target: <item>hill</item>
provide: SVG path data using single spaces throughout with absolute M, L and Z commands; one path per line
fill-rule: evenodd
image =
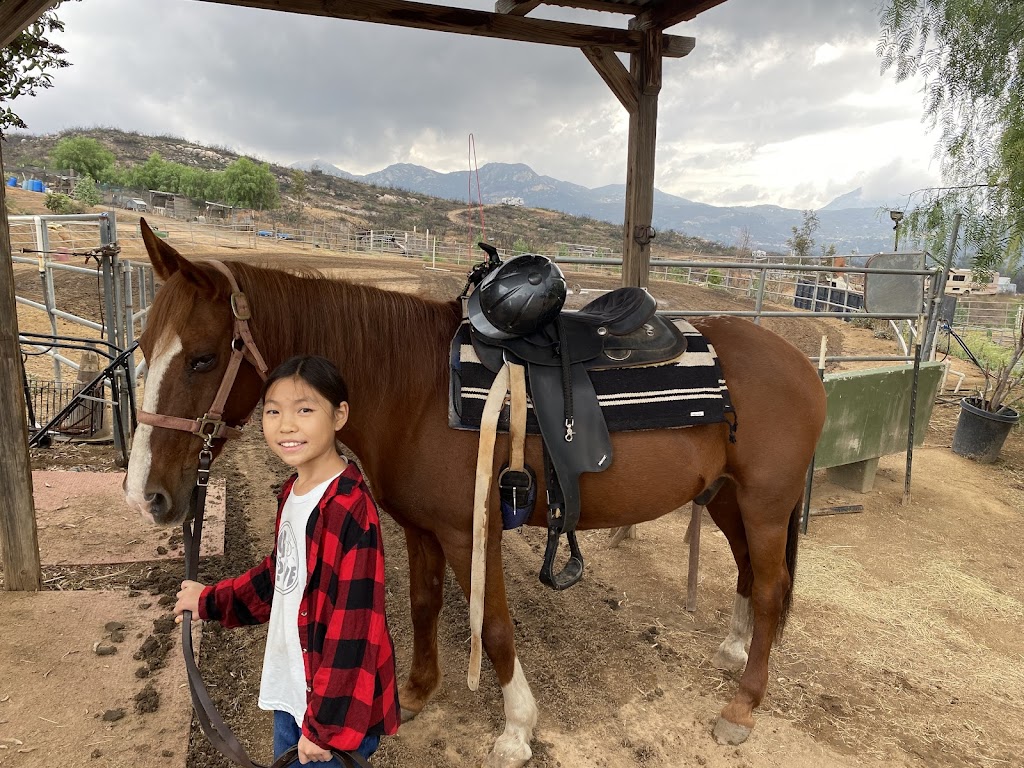
M 443 240 L 465 242 L 480 235 L 480 211 L 465 202 L 466 190 L 457 191 L 455 182 L 440 183 L 436 177 L 451 177 L 417 166 L 395 166 L 365 177 L 348 177 L 325 161 L 311 161 L 312 170 L 301 171 L 269 162 L 282 194 L 283 208 L 273 214 L 285 224 L 299 228 L 341 221 L 354 228 L 365 228 L 428 231 Z M 6 138 L 3 150 L 6 170 L 12 172 L 46 168 L 55 145 L 65 136 L 85 136 L 96 139 L 114 154 L 119 165 L 142 164 L 155 152 L 166 161 L 203 169 L 221 170 L 242 156 L 227 148 L 200 145 L 175 136 L 150 136 L 103 127 L 45 135 L 13 133 Z M 528 249 L 548 253 L 558 253 L 561 244 L 579 244 L 613 253 L 621 252 L 622 226 L 590 216 L 532 207 L 503 206 L 495 201 L 483 211 L 487 238 L 499 247 Z M 659 230 L 654 252 L 667 258 L 696 253 L 707 255 L 733 255 L 733 248 L 676 232 Z M 407 189 L 417 177 L 433 184 L 428 192 Z M 526 165 L 510 166 L 524 181 L 536 176 Z M 302 173 L 302 185 L 296 185 L 295 172 Z M 551 185 L 567 184 L 551 179 Z

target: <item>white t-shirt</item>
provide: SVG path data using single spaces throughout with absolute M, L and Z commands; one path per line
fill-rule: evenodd
M 306 528 L 312 511 L 317 507 L 328 487 L 339 476 L 336 475 L 302 495 L 296 494 L 293 489 L 286 500 L 282 511 L 277 542 L 277 555 L 275 573 L 275 592 L 271 609 L 258 704 L 261 709 L 272 711 L 278 710 L 288 712 L 301 728 L 307 707 L 307 694 L 304 662 L 298 630 L 298 612 L 306 584 L 307 569 L 306 556 Z

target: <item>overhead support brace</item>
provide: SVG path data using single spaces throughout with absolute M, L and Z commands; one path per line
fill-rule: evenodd
M 591 47 L 581 48 L 584 54 L 629 114 L 634 114 L 638 107 L 638 90 L 636 82 L 622 63 L 614 53 L 605 48 Z
M 639 53 L 645 43 L 643 32 L 533 18 L 402 0 L 251 0 L 202 0 L 207 2 L 324 17 L 368 22 L 501 39 L 579 48 L 585 46 L 595 45 L 630 54 Z M 674 58 L 683 57 L 694 48 L 694 38 L 664 34 L 663 55 Z

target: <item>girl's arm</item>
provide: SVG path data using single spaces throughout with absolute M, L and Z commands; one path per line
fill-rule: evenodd
M 224 580 L 203 590 L 198 603 L 199 617 L 205 620 L 216 620 L 226 627 L 232 627 L 264 623 L 269 620 L 274 589 L 276 550 L 255 567 L 237 577 Z

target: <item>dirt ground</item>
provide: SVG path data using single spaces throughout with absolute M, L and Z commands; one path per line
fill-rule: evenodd
M 588 563 L 585 579 L 566 593 L 555 593 L 538 583 L 543 530 L 510 531 L 504 538 L 506 576 L 520 660 L 541 709 L 531 765 L 540 768 L 671 768 L 688 765 L 736 768 L 760 766 L 1019 766 L 1024 683 L 1019 631 L 1024 615 L 1020 549 L 1024 492 L 1024 439 L 1012 433 L 997 465 L 983 466 L 954 455 L 949 449 L 958 409 L 948 392 L 937 403 L 925 447 L 914 453 L 912 502 L 902 506 L 904 456 L 884 459 L 873 491 L 862 495 L 830 484 L 817 472 L 812 506 L 864 505 L 860 514 L 812 518 L 809 535 L 802 539 L 794 606 L 785 638 L 772 654 L 768 694 L 749 742 L 737 748 L 719 747 L 709 734 L 712 723 L 735 689 L 733 677 L 712 668 L 708 660 L 728 629 L 735 573 L 726 543 L 709 520 L 703 526 L 698 610 L 685 611 L 687 509 L 640 527 L 638 538 L 611 549 L 605 532 L 584 532 L 579 539 Z M 479 692 L 465 689 L 469 629 L 466 603 L 449 573 L 439 634 L 445 681 L 424 712 L 381 746 L 374 765 L 466 768 L 481 764 L 503 721 L 501 693 L 486 662 Z M 286 474 L 264 447 L 257 429 L 251 429 L 218 460 L 214 473 L 227 481 L 225 555 L 203 561 L 202 577 L 210 582 L 253 566 L 272 546 L 274 487 Z M 225 631 L 209 625 L 204 628 L 202 663 L 211 692 L 227 719 L 258 761 L 270 758 L 270 719 L 255 707 L 262 656 L 263 629 Z M 290 267 L 319 266 L 395 288 L 451 297 L 461 291 L 465 271 L 430 272 L 420 263 L 396 258 L 346 258 L 296 251 L 282 257 Z M 50 589 L 94 589 L 97 575 L 106 589 L 141 591 L 157 600 L 172 595 L 181 576 L 181 563 L 154 561 L 106 578 L 124 566 L 46 566 L 44 576 Z M 769 319 L 765 323 L 809 353 L 816 353 L 823 333 L 831 352 L 895 354 L 894 343 L 837 320 Z M 402 675 L 411 659 L 406 553 L 400 529 L 386 518 L 389 616 Z M 658 284 L 652 288 L 664 308 L 746 308 L 750 303 L 694 287 Z M 116 471 L 99 447 L 58 446 L 33 453 L 34 469 L 57 469 L 89 463 Z M 187 765 L 196 768 L 230 765 L 212 751 L 193 723 Z M 0 749 L 0 765 L 35 766 L 33 756 Z M 55 613 L 38 626 L 39 637 L 66 629 L 66 618 Z M 0 746 L 12 726 L 0 677 Z M 608 286 L 609 280 L 584 273 L 569 280 L 585 289 Z M 245 256 L 238 250 L 206 251 L 222 258 Z M 89 286 L 80 289 L 82 305 L 96 299 Z M 125 686 L 126 708 L 137 690 Z M 18 659 L 0 657 L 4 670 Z

